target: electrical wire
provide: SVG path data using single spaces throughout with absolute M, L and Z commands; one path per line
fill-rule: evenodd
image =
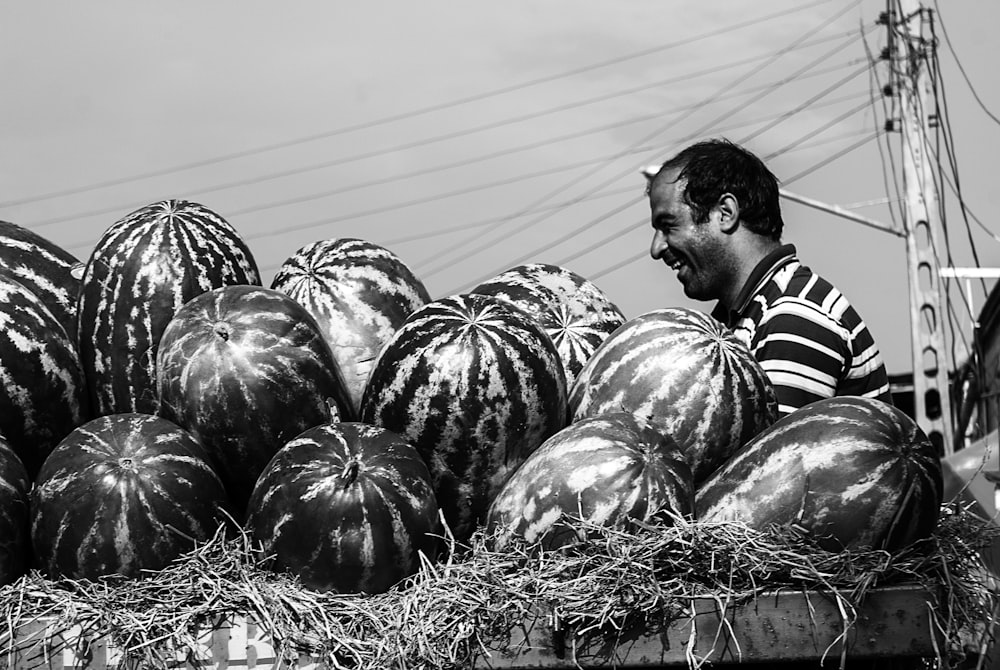
M 515 116 L 511 116 L 472 127 L 372 150 L 279 171 L 268 172 L 262 175 L 219 183 L 190 192 L 186 197 L 190 199 L 219 191 L 249 186 L 329 168 L 341 166 L 458 139 L 594 104 L 723 71 L 764 59 L 768 55 L 761 55 L 742 59 L 717 66 L 611 92 Z M 34 222 L 30 228 L 37 230 L 53 224 L 134 210 L 149 203 L 133 201 L 128 203 L 105 207 L 84 212 L 76 212 Z M 299 200 L 279 201 L 249 207 L 227 214 L 234 216 L 312 199 L 318 199 L 343 192 L 342 189 L 317 193 Z M 624 127 L 645 118 L 656 118 L 655 113 L 607 125 Z M 830 36 L 810 42 L 809 46 L 830 41 Z M 596 129 L 580 133 L 600 131 Z M 548 140 L 552 143 L 560 140 Z
M 694 43 L 701 40 L 730 33 L 826 3 L 831 0 L 815 0 L 814 2 L 803 4 L 703 33 L 695 36 L 645 49 L 611 59 L 483 92 L 441 103 L 430 105 L 416 109 L 293 139 L 226 154 L 214 157 L 118 178 L 7 201 L 0 203 L 0 209 L 32 203 L 91 191 L 208 166 L 237 159 L 373 128 L 485 100 L 542 84 L 567 78 Z
M 582 233 L 606 221 L 613 216 L 623 212 L 645 199 L 645 195 L 640 195 L 613 209 L 608 211 L 580 226 L 574 226 L 568 233 L 545 244 L 535 248 L 507 263 L 505 267 L 483 276 L 476 280 L 467 283 L 457 290 L 463 292 L 489 279 L 510 267 L 512 267 L 531 259 L 570 239 L 576 238 Z
M 509 215 L 502 215 L 467 223 L 385 239 L 379 243 L 384 246 L 391 247 L 417 241 L 425 241 L 440 236 L 462 231 L 494 225 L 509 219 Z M 586 200 L 594 200 L 634 192 L 635 186 L 631 186 L 601 192 L 589 196 Z M 543 206 L 529 214 L 537 213 L 537 211 L 560 210 L 577 203 L 572 201 L 564 201 Z M 262 273 L 279 268 L 284 262 L 279 262 L 260 268 Z
M 607 245 L 633 229 L 648 225 L 648 216 L 635 222 L 630 223 L 623 228 L 615 230 L 605 237 L 586 247 L 579 249 L 573 253 L 553 261 L 553 265 L 564 266 L 583 256 Z
M 635 204 L 643 198 L 637 198 L 636 200 L 628 202 L 614 210 L 605 213 L 580 226 L 575 226 L 566 234 L 542 245 L 534 248 L 526 253 L 508 262 L 508 267 L 515 266 L 537 256 L 570 239 L 578 238 L 581 233 L 605 221 L 612 216 L 621 212 Z M 611 235 L 588 247 L 576 254 L 572 254 L 564 260 L 571 260 L 613 240 L 620 233 L 616 232 Z M 463 292 L 495 275 L 485 275 L 475 280 L 467 283 L 451 292 Z M 867 100 L 862 104 L 862 109 L 869 104 Z M 745 144 L 746 140 L 740 139 L 739 144 Z M 554 264 L 561 265 L 564 261 L 558 261 Z M 787 118 L 784 114 L 780 118 Z M 814 136 L 813 132 L 808 136 Z
M 730 85 L 735 85 L 758 73 L 784 55 L 787 51 L 796 47 L 820 31 L 854 6 L 859 5 L 860 0 L 855 1 L 816 27 L 802 35 L 785 48 L 777 52 L 763 64 L 753 69 L 750 73 Z M 845 43 L 826 53 L 820 59 L 812 61 L 789 77 L 788 80 L 794 80 L 797 76 L 850 45 Z M 636 146 L 650 141 L 678 123 L 677 119 L 639 140 L 620 155 L 624 156 Z M 455 263 L 453 258 L 421 271 L 423 277 L 431 276 L 451 267 Z M 526 222 L 512 231 L 505 233 L 507 239 L 539 223 L 551 215 L 547 214 Z M 741 108 L 736 108 L 722 115 L 692 134 L 698 136 L 710 129 L 719 122 L 738 112 Z M 487 240 L 464 254 L 464 258 L 477 254 L 496 245 L 496 240 Z M 621 172 L 602 182 L 594 188 L 599 190 L 637 169 L 632 165 L 628 170 Z M 443 251 L 445 255 L 455 252 L 474 240 L 469 236 Z M 542 203 L 574 185 L 569 183 L 558 189 L 543 196 Z M 709 104 L 730 87 L 726 86 L 707 98 L 703 104 Z M 576 181 L 588 178 L 597 172 L 601 166 L 587 172 Z M 768 91 L 756 97 L 755 102 L 772 91 Z M 485 276 L 486 280 L 504 268 Z M 441 257 L 439 252 L 435 257 Z M 537 201 L 530 206 L 537 205 Z
M 907 97 L 913 109 L 901 109 L 901 113 L 917 119 L 926 119 L 930 117 L 918 90 L 914 75 L 920 73 L 920 67 L 932 72 L 931 63 L 927 60 L 928 45 L 933 45 L 932 41 L 923 39 L 923 29 L 924 13 L 922 9 L 898 23 L 902 28 L 907 51 L 902 61 L 915 67 L 913 72 L 900 73 L 893 69 L 899 89 L 911 91 Z M 940 226 L 945 239 L 944 262 L 929 220 L 924 222 L 928 227 L 928 246 L 935 260 L 935 267 L 954 266 L 947 221 L 943 214 L 943 200 L 939 195 L 937 201 Z M 910 161 L 917 166 L 924 165 L 927 153 L 933 153 L 930 138 L 926 134 L 925 124 L 921 121 L 910 132 L 917 132 L 917 138 L 905 136 L 901 142 L 902 150 L 910 152 Z M 949 292 L 944 292 L 945 308 L 942 320 L 947 322 L 950 334 L 952 361 L 957 359 L 956 347 L 960 338 L 966 350 L 970 349 L 962 331 L 956 336 L 956 325 L 957 315 Z M 935 160 L 937 172 L 928 171 L 931 183 L 926 183 L 924 170 L 916 170 L 915 178 L 920 182 L 915 185 L 923 193 L 940 194 L 939 183 L 944 172 L 940 160 Z M 917 35 L 911 33 L 909 20 L 918 15 L 921 22 L 921 33 Z M 929 322 L 923 325 L 928 332 L 935 332 L 936 324 Z M 936 87 L 931 87 L 934 98 L 934 111 L 938 112 Z M 939 318 L 922 310 L 920 315 L 929 320 Z M 920 220 L 930 216 L 933 212 L 926 210 Z M 896 10 L 902 15 L 901 4 L 897 1 Z M 911 221 L 909 235 L 916 234 Z M 893 40 L 900 38 L 892 31 Z M 906 174 L 904 170 L 904 187 L 906 187 Z M 957 289 L 964 295 L 961 285 Z M 931 282 L 936 282 L 937 278 L 931 277 Z M 935 77 L 930 81 L 935 84 Z
M 268 209 L 297 204 L 345 193 L 364 188 L 463 166 L 531 149 L 539 148 L 587 134 L 623 127 L 631 123 L 661 117 L 665 114 L 661 112 L 644 115 L 628 120 L 600 126 L 554 138 L 550 138 L 451 163 L 408 172 L 401 176 L 389 176 L 324 191 L 262 204 L 236 211 L 226 213 L 227 217 L 262 211 Z M 131 211 L 148 203 L 136 203 L 113 209 L 106 209 L 37 222 L 30 227 L 37 232 L 41 227 L 69 220 L 79 220 L 95 215 L 111 213 L 121 216 L 123 212 Z M 326 219 L 285 228 L 284 231 L 301 230 L 341 222 L 350 218 L 366 216 L 373 213 L 382 213 L 389 210 L 380 207 L 376 212 L 366 210 L 357 214 Z M 724 99 L 732 99 L 776 85 L 772 83 L 723 96 Z M 827 74 L 859 62 L 852 60 L 843 65 L 832 66 L 807 75 L 811 76 Z M 664 112 L 672 114 L 699 108 L 701 103 L 693 103 Z M 407 201 L 397 204 L 399 208 L 427 203 L 428 199 L 416 201 Z M 71 247 L 75 249 L 91 246 L 97 242 L 95 238 Z M 448 192 L 430 200 L 443 199 L 454 196 L 456 192 Z M 250 234 L 247 239 L 276 234 L 270 230 L 262 235 Z M 509 215 L 508 220 L 517 216 Z M 772 115 L 763 120 L 771 120 Z M 842 97 L 835 102 L 844 101 Z M 489 184 L 481 187 L 488 188 Z
M 812 96 L 792 109 L 781 115 L 773 121 L 765 125 L 744 138 L 743 143 L 747 143 L 795 115 L 812 106 L 817 102 L 868 70 L 869 66 L 867 65 L 854 71 L 818 93 Z
M 619 157 L 620 151 L 612 154 L 500 180 L 496 180 L 459 189 L 394 203 L 299 224 L 286 225 L 280 230 L 269 230 L 243 235 L 246 241 L 303 230 L 386 213 L 419 205 L 431 203 L 535 178 L 549 176 L 589 165 L 602 164 Z M 542 211 L 554 211 L 561 207 L 545 207 L 541 205 L 537 209 L 488 219 L 489 223 L 501 223 L 522 216 Z M 67 245 L 67 249 L 73 251 L 92 247 L 98 240 L 92 239 Z M 562 208 L 593 198 L 597 190 L 561 203 Z M 452 232 L 482 227 L 486 222 L 478 222 L 455 227 Z M 634 149 L 634 153 L 646 153 L 660 148 L 652 145 Z M 743 122 L 720 130 L 732 130 L 748 124 Z M 618 193 L 634 191 L 633 187 L 612 192 Z M 412 236 L 407 236 L 406 241 L 413 240 Z M 852 96 L 845 96 L 840 102 Z
M 939 123 L 950 170 L 952 177 L 942 168 L 939 173 L 941 181 L 949 184 L 958 201 L 967 236 L 969 247 L 976 267 L 981 267 L 980 261 L 970 222 L 970 214 L 961 189 L 954 137 L 944 80 L 941 74 L 940 64 L 936 48 L 933 52 L 932 70 L 934 77 L 934 93 L 936 98 Z M 976 365 L 980 365 L 984 354 L 974 326 L 971 347 L 965 341 L 963 331 L 963 343 L 966 349 L 966 359 L 974 361 Z M 970 312 L 968 316 L 970 323 L 974 325 L 978 318 L 971 310 L 971 299 L 960 282 L 955 282 L 962 304 L 968 307 Z M 937 39 L 934 18 L 931 14 L 931 43 L 937 45 Z M 980 285 L 984 298 L 988 298 L 989 291 L 984 278 L 980 278 Z M 954 335 L 952 360 L 957 362 L 958 358 L 954 350 Z M 941 165 L 940 157 L 935 156 L 936 164 Z M 945 292 L 946 298 L 950 300 L 950 292 Z M 942 209 L 942 220 L 947 216 Z M 990 235 L 996 240 L 996 235 Z
M 886 104 L 886 95 L 881 94 L 885 91 L 879 77 L 875 59 L 866 40 L 863 40 L 866 56 L 871 66 L 869 70 L 871 77 L 869 84 L 871 103 L 874 118 L 878 119 L 878 112 L 875 101 L 877 95 L 882 103 L 883 120 L 882 127 L 887 128 L 892 121 L 893 115 Z M 886 193 L 891 193 L 889 176 L 891 175 L 895 196 L 895 202 L 901 202 L 903 198 L 900 187 L 889 132 L 884 135 L 885 140 L 884 144 L 880 141 L 877 145 L 881 162 L 883 182 Z M 899 229 L 903 228 L 899 221 L 902 217 L 901 212 L 898 217 L 891 198 L 887 207 L 892 228 Z M 890 83 L 888 93 L 895 105 L 895 97 Z M 889 67 L 891 77 L 893 65 L 890 60 Z M 891 52 L 891 46 L 886 47 Z
M 626 266 L 643 258 L 649 252 L 643 251 L 611 265 L 596 271 L 588 273 L 588 278 L 593 281 L 606 275 L 614 272 Z M 803 176 L 821 168 L 827 165 L 857 148 L 869 142 L 873 139 L 873 135 L 867 135 L 862 142 L 854 144 L 800 173 Z M 568 261 L 565 258 L 555 263 L 560 265 Z M 882 132 L 877 130 L 876 136 Z M 796 178 L 784 182 L 789 183 Z
M 762 159 L 765 163 L 792 150 L 816 136 L 835 126 L 870 106 L 870 102 L 866 99 L 860 105 L 848 110 L 811 131 L 776 150 L 764 156 Z
M 941 13 L 937 0 L 934 0 L 934 4 L 938 17 L 938 22 L 941 27 L 941 32 L 944 37 L 945 42 L 951 54 L 971 93 L 976 101 L 984 112 L 991 120 L 1000 125 L 1000 119 L 991 111 L 987 107 L 980 97 L 976 89 L 966 71 L 958 55 L 953 46 L 943 21 L 940 19 Z
M 790 184 L 803 178 L 868 143 L 872 140 L 878 138 L 884 131 L 879 129 L 858 141 L 827 157 L 818 163 L 806 169 L 783 181 L 784 186 Z

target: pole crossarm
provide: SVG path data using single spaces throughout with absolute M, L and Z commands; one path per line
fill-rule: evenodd
M 829 204 L 788 191 L 784 189 L 779 189 L 779 197 L 794 202 L 828 213 L 901 237 L 905 237 L 905 232 L 888 224 L 860 215 L 836 205 Z

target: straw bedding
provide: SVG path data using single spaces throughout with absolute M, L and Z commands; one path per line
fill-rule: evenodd
M 774 528 L 761 532 L 736 523 L 705 523 L 673 518 L 623 529 L 603 529 L 573 519 L 583 540 L 554 552 L 516 543 L 494 552 L 490 536 L 480 530 L 466 547 L 449 540 L 445 558 L 425 562 L 415 576 L 386 593 L 375 595 L 320 593 L 303 588 L 292 576 L 274 574 L 243 532 L 223 532 L 163 570 L 135 580 L 109 578 L 96 582 L 46 579 L 34 572 L 0 590 L 3 632 L 1 653 L 8 655 L 27 642 L 17 635 L 23 625 L 41 618 L 79 627 L 87 638 L 105 636 L 124 653 L 124 660 L 140 667 L 162 667 L 195 646 L 198 631 L 238 614 L 251 618 L 267 633 L 278 653 L 293 657 L 303 652 L 332 668 L 463 668 L 513 644 L 511 633 L 529 617 L 543 611 L 571 636 L 604 636 L 611 644 L 622 631 L 640 629 L 652 632 L 687 614 L 693 598 L 709 596 L 726 608 L 750 601 L 765 591 L 783 588 L 835 591 L 846 627 L 851 625 L 854 611 L 873 588 L 898 584 L 920 584 L 931 594 L 933 619 L 945 642 L 933 664 L 949 668 L 967 649 L 979 647 L 992 626 L 997 602 L 992 578 L 980 555 L 994 540 L 1000 529 L 957 504 L 947 504 L 933 538 L 894 555 L 879 551 L 830 553 L 819 549 L 794 528 Z M 704 661 L 693 648 L 688 655 L 689 666 L 697 668 Z

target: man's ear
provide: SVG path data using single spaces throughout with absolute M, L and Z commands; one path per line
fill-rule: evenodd
M 719 199 L 716 208 L 719 213 L 719 223 L 721 232 L 730 233 L 735 231 L 738 225 L 739 219 L 739 202 L 733 194 L 726 192 Z

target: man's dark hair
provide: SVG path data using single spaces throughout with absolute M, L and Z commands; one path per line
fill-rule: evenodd
M 780 209 L 778 180 L 757 156 L 745 149 L 725 139 L 711 139 L 694 144 L 684 149 L 663 164 L 654 180 L 665 170 L 679 169 L 678 176 L 687 180 L 684 192 L 684 200 L 692 210 L 696 222 L 706 222 L 710 210 L 724 193 L 730 192 L 739 203 L 741 223 L 753 232 L 776 240 L 780 240 L 783 224 Z

